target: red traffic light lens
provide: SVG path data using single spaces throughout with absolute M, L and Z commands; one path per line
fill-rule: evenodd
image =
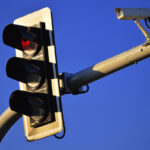
M 30 40 L 27 40 L 23 38 L 22 37 L 21 42 L 22 48 L 25 54 L 30 55 L 31 55 L 35 54 L 38 48 L 38 43 L 35 42 Z
M 23 37 L 21 41 L 22 47 L 24 50 L 31 48 L 30 47 L 30 41 L 28 40 L 24 40 L 24 39 Z
M 30 28 L 25 26 L 10 24 L 6 26 L 3 33 L 3 40 L 5 44 L 22 51 L 28 56 L 31 57 L 35 55 L 39 52 L 41 46 L 40 42 L 41 43 L 38 35 L 39 35 L 40 30 L 36 28 Z
M 21 42 L 23 50 L 36 50 L 38 46 L 38 43 L 28 40 L 26 40 L 23 38 L 22 37 Z

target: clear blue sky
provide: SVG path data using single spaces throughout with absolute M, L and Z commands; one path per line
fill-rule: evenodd
M 31 143 L 27 142 L 24 135 L 23 120 L 21 119 L 12 127 L 0 145 L 0 150 L 8 150 L 12 149 L 17 150 L 29 150 L 33 149 L 38 150 L 115 150 L 150 150 L 150 65 L 150 59 L 146 59 L 136 65 L 131 66 L 95 82 L 90 85 L 90 91 L 86 94 L 76 96 L 70 95 L 66 95 L 62 97 L 64 116 L 66 128 L 66 135 L 64 139 L 60 140 L 55 139 L 53 136 L 40 140 Z M 53 13 L 58 62 L 59 68 L 59 73 L 64 72 L 74 73 L 87 67 L 141 44 L 145 42 L 144 36 L 133 21 L 118 21 L 114 9 L 117 7 L 145 7 L 150 8 L 150 0 L 112 0 L 114 1 L 106 0 L 103 1 L 99 0 L 30 0 L 2 0 L 0 7 L 0 92 L 0 115 L 9 105 L 9 97 L 12 92 L 18 88 L 18 82 L 7 77 L 5 72 L 6 64 L 9 58 L 15 56 L 15 52 L 13 48 L 8 47 L 3 44 L 2 37 L 2 33 L 4 28 L 7 24 L 12 23 L 15 19 L 45 7 L 50 7 Z

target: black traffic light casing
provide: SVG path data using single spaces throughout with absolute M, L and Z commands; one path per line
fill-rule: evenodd
M 63 119 L 61 103 L 60 94 L 56 55 L 54 38 L 54 34 L 52 22 L 52 17 L 51 12 L 49 8 L 45 8 L 15 20 L 14 24 L 11 24 L 5 27 L 3 34 L 3 40 L 5 44 L 17 49 L 16 50 L 16 57 L 10 58 L 7 64 L 6 70 L 8 77 L 12 78 L 19 81 L 20 90 L 15 91 L 11 94 L 10 99 L 10 105 L 11 109 L 19 113 L 23 114 L 24 126 L 25 131 L 25 135 L 28 141 L 32 141 L 36 140 L 52 135 L 56 134 L 62 131 L 63 127 Z

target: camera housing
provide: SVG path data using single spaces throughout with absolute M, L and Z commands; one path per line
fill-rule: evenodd
M 137 20 L 135 19 L 141 20 L 145 19 L 149 17 L 150 17 L 150 9 L 148 8 L 116 8 L 115 11 L 117 15 L 117 18 L 120 20 Z

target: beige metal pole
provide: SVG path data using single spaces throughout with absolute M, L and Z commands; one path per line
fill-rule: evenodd
M 139 61 L 146 58 L 150 56 L 150 43 L 146 42 L 146 43 L 127 51 L 120 54 L 104 61 L 90 67 L 74 74 L 69 78 L 68 79 L 68 85 L 70 89 L 76 89 L 87 84 L 92 82 L 96 80 L 106 76 L 121 69 L 130 65 L 135 64 Z M 13 111 L 9 108 L 0 116 L 0 142 L 10 128 L 21 116 L 21 115 Z
M 150 56 L 150 43 L 147 42 L 139 46 L 135 47 L 130 50 L 129 50 L 111 58 L 99 63 L 81 71 L 74 74 L 68 79 L 67 85 L 71 90 L 77 89 L 94 81 L 101 78 L 106 76 L 121 69 L 130 65 L 135 64 L 139 61 Z
M 69 78 L 68 79 L 68 85 L 70 89 L 76 89 L 80 87 L 92 82 L 96 80 L 106 76 L 121 69 L 130 65 L 135 64 L 139 61 L 146 58 L 150 56 L 150 43 L 146 42 L 146 43 L 127 51 L 120 54 L 104 61 L 90 67 L 74 74 Z M 10 128 L 22 115 L 19 114 L 13 111 L 9 108 L 0 116 L 0 142 Z
M 3 138 L 8 131 L 11 127 L 22 115 L 17 113 L 13 111 L 9 108 L 7 108 L 5 112 L 0 116 L 0 142 L 1 142 Z

